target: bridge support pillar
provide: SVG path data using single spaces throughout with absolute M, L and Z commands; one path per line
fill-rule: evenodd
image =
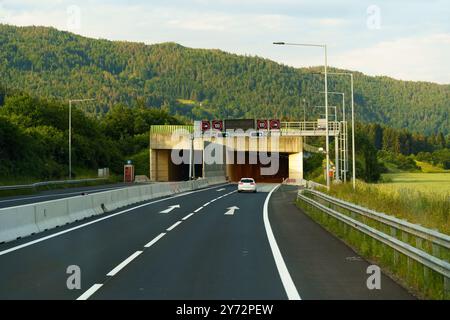
M 170 154 L 170 150 L 162 150 L 150 149 L 150 181 L 169 181 L 169 168 Z
M 289 178 L 292 179 L 303 179 L 303 151 L 300 151 L 302 152 L 291 154 L 289 156 Z

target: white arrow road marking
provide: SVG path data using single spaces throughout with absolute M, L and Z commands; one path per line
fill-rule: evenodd
M 220 188 L 222 189 L 218 189 L 217 192 L 225 191 L 227 189 L 224 188 Z
M 224 214 L 227 215 L 234 215 L 235 211 L 235 210 L 239 210 L 239 208 L 235 206 L 232 207 L 228 208 L 227 207 L 228 211 Z
M 169 213 L 175 209 L 178 208 L 180 208 L 180 205 L 172 205 L 174 206 L 169 206 L 169 208 L 160 212 L 161 213 Z

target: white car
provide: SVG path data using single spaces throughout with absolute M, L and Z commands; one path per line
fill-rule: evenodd
M 239 181 L 238 186 L 238 192 L 251 192 L 256 193 L 257 191 L 257 189 L 255 181 L 253 178 L 243 178 Z

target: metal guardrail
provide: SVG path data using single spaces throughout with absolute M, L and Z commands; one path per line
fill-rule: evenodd
M 334 205 L 377 221 L 401 231 L 432 242 L 448 249 L 450 249 L 450 236 L 444 234 L 437 231 L 426 228 L 419 225 L 408 222 L 389 215 L 365 208 L 349 202 L 329 196 L 320 192 L 313 190 L 308 191 L 316 197 Z
M 68 180 L 51 181 L 32 183 L 34 184 L 18 185 L 4 186 L 0 186 L 0 191 L 3 190 L 9 190 L 28 189 L 32 189 L 37 187 L 53 185 L 72 184 L 82 183 L 87 182 L 92 182 L 104 180 L 108 180 L 105 178 L 94 178 L 90 179 Z
M 322 132 L 326 130 L 325 126 L 326 124 L 322 124 L 316 121 L 315 122 L 311 121 L 305 122 L 281 122 L 280 130 L 285 134 L 292 132 L 297 132 L 318 131 Z M 329 132 L 337 132 L 340 130 L 340 126 L 339 122 L 329 121 L 328 128 Z
M 375 227 L 356 219 L 358 215 L 386 226 L 402 232 L 431 242 L 448 250 L 450 247 L 450 236 L 408 222 L 400 219 L 346 202 L 313 190 L 299 190 L 297 199 L 303 201 L 313 207 L 333 217 L 351 227 L 388 246 L 394 250 L 412 259 L 445 277 L 444 279 L 446 290 L 450 290 L 450 264 L 448 259 L 437 257 L 437 255 L 425 251 L 405 241 L 399 239 L 393 235 L 390 235 Z M 338 208 L 345 209 L 353 215 L 352 217 L 336 210 Z M 316 196 L 322 203 L 313 199 Z M 330 206 L 336 206 L 336 209 L 330 208 Z M 307 195 L 312 195 L 312 198 Z

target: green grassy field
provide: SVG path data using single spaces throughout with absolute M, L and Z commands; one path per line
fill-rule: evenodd
M 433 194 L 441 194 L 446 195 L 450 194 L 450 173 L 414 173 L 404 172 L 402 173 L 393 173 L 383 174 L 383 179 L 384 183 L 377 184 L 376 186 L 387 191 L 397 191 L 402 189 L 406 189 L 418 191 L 422 193 Z

